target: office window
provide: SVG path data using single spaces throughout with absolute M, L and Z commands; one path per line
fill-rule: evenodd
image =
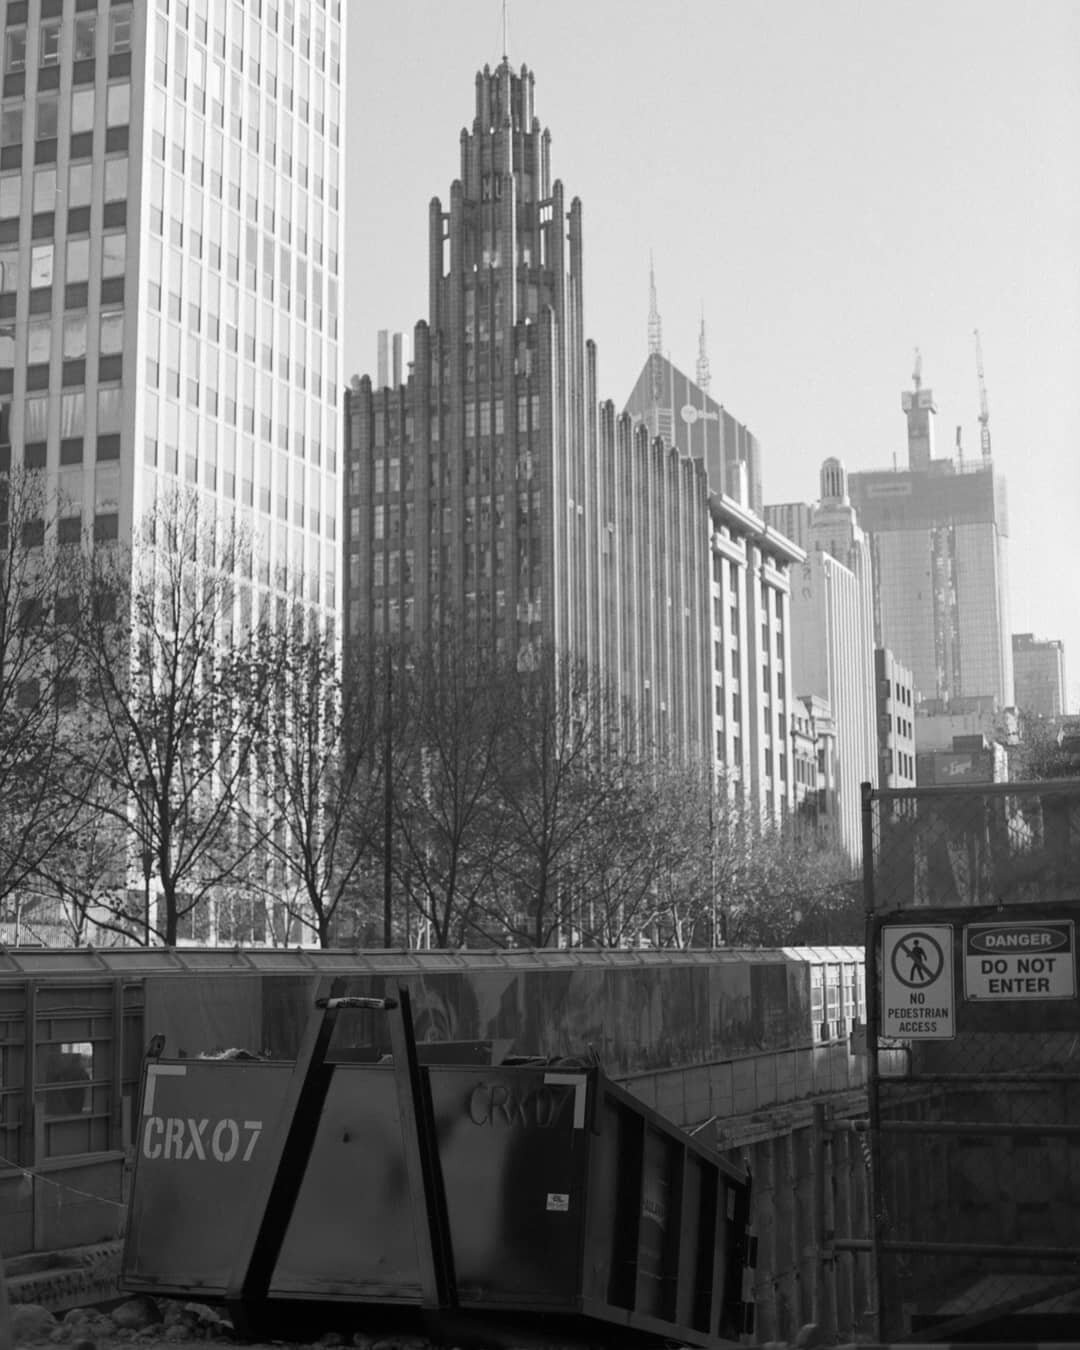
M 92 178 L 92 164 L 74 164 L 69 168 L 68 191 L 68 208 L 87 206 L 91 200 Z
M 101 314 L 100 324 L 99 350 L 101 355 L 112 355 L 121 353 L 123 348 L 123 311 L 108 311 Z
M 117 433 L 121 430 L 121 423 L 123 400 L 123 390 L 119 387 L 107 387 L 98 390 L 97 423 L 97 435 Z
M 72 100 L 72 119 L 71 130 L 72 134 L 92 131 L 94 123 L 95 91 L 92 87 L 74 89 Z
M 74 60 L 88 60 L 95 58 L 96 32 L 96 15 L 85 15 L 76 17 L 74 41 Z
M 102 278 L 124 276 L 126 252 L 126 231 L 105 235 L 102 240 Z
M 106 159 L 104 179 L 105 191 L 104 200 L 108 202 L 125 200 L 127 195 L 128 175 L 128 157 Z
M 0 146 L 21 145 L 23 133 L 23 119 L 24 109 L 22 103 L 3 105 L 0 109 Z
M 24 71 L 26 62 L 26 30 L 21 28 L 7 32 L 5 46 L 4 72 L 9 73 Z
M 63 331 L 63 356 L 65 360 L 85 358 L 87 349 L 87 316 L 82 314 L 65 317 Z
M 14 247 L 0 248 L 0 294 L 12 293 L 17 291 L 20 255 L 18 249 Z
M 123 126 L 128 124 L 130 116 L 130 84 L 126 83 L 108 85 L 106 123 L 107 127 Z
M 55 210 L 56 202 L 57 179 L 56 168 L 49 167 L 36 170 L 34 175 L 33 196 L 33 209 L 35 213 L 51 212 Z
M 21 204 L 21 176 L 17 174 L 0 176 L 0 219 L 17 218 L 20 212 Z
M 131 10 L 121 10 L 110 14 L 109 35 L 109 50 L 110 54 L 127 51 L 131 49 Z
M 37 96 L 36 113 L 36 140 L 51 139 L 57 137 L 58 123 L 59 101 L 58 95 L 51 93 Z
M 32 288 L 52 285 L 53 274 L 54 246 L 51 242 L 46 244 L 37 245 L 33 247 L 31 255 L 31 264 L 30 283 Z
M 41 22 L 39 29 L 39 66 L 56 65 L 60 61 L 61 39 L 61 24 L 59 20 L 50 20 Z
M 51 353 L 51 322 L 47 320 L 30 322 L 27 327 L 28 337 L 27 341 L 28 365 L 44 364 L 49 361 Z
M 60 434 L 61 438 L 70 438 L 81 437 L 85 431 L 85 389 L 62 394 L 61 405 L 61 417 Z

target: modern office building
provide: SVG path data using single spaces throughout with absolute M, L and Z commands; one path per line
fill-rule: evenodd
M 650 270 L 649 355 L 624 408 L 635 424 L 642 423 L 652 436 L 660 436 L 684 455 L 700 460 L 707 468 L 710 491 L 728 496 L 760 516 L 762 511 L 762 478 L 760 446 L 755 436 L 710 395 L 707 357 L 705 353 L 703 325 L 695 380 L 682 373 L 662 352 L 662 332 L 653 274 Z
M 450 188 L 449 211 L 435 198 L 429 213 L 429 317 L 415 325 L 411 365 L 398 385 L 376 390 L 368 376 L 354 378 L 346 397 L 346 635 L 350 644 L 388 637 L 409 643 L 447 632 L 489 645 L 528 668 L 541 652 L 572 652 L 600 674 L 631 708 L 638 742 L 673 758 L 733 766 L 732 780 L 778 818 L 791 794 L 782 723 L 788 712 L 788 566 L 802 555 L 746 507 L 714 490 L 705 460 L 597 398 L 596 350 L 584 337 L 582 206 L 552 177 L 549 134 L 534 115 L 534 76 L 504 62 L 477 74 L 474 122 L 461 138 L 461 176 Z
M 766 508 L 765 518 L 772 526 L 781 521 L 802 531 L 805 556 L 793 574 L 791 590 L 792 635 L 791 640 L 792 678 L 797 695 L 816 695 L 826 700 L 836 723 L 837 841 L 855 858 L 861 846 L 861 782 L 878 782 L 877 721 L 874 694 L 873 592 L 869 549 L 848 496 L 846 474 L 840 460 L 830 458 L 822 466 L 820 500 L 805 515 L 792 504 Z
M 338 427 L 345 9 L 340 0 L 189 1 L 7 0 L 0 4 L 3 62 L 0 108 L 0 402 L 9 401 L 12 462 L 45 471 L 58 490 L 61 539 L 128 540 L 144 512 L 171 489 L 197 491 L 208 516 L 236 518 L 257 543 L 258 565 L 238 588 L 256 608 L 288 593 L 331 617 L 340 599 Z
M 1059 640 L 1037 640 L 1032 633 L 1012 635 L 1012 646 L 1015 686 L 1015 703 L 1019 710 L 1042 718 L 1058 718 L 1070 711 L 1066 706 L 1066 680 L 1064 644 Z
M 914 390 L 904 392 L 901 403 L 907 420 L 908 458 L 907 467 L 851 473 L 848 491 L 873 553 L 875 638 L 877 646 L 890 649 L 911 670 L 920 698 L 939 701 L 992 695 L 1000 708 L 1013 703 L 1013 670 L 1008 613 L 1007 550 L 1008 531 L 1005 484 L 988 457 L 973 461 L 934 458 L 934 396 L 916 377 Z

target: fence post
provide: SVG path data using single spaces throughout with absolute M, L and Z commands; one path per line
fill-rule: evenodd
M 0 1253 L 0 1350 L 13 1350 L 14 1343 L 6 1281 L 2 1253 Z
M 865 782 L 861 785 L 864 898 L 866 907 L 866 930 L 864 954 L 866 978 L 867 1054 L 867 1088 L 870 1159 L 867 1190 L 870 1204 L 870 1231 L 873 1244 L 871 1262 L 873 1307 L 872 1322 L 874 1338 L 884 1340 L 884 1304 L 885 1298 L 881 1244 L 885 1236 L 884 1214 L 880 1164 L 880 1116 L 878 1051 L 880 974 L 878 955 L 879 928 L 875 911 L 874 860 L 874 792 L 872 784 Z
M 836 1327 L 828 1326 L 825 1262 L 832 1257 L 829 1251 L 833 1234 L 829 1232 L 826 1213 L 826 1147 L 827 1109 L 824 1103 L 818 1102 L 813 1105 L 812 1136 L 812 1168 L 813 1208 L 812 1232 L 816 1256 L 812 1297 L 812 1319 L 818 1326 L 832 1333 Z

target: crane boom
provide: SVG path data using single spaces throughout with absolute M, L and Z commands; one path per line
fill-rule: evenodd
M 989 417 L 987 393 L 985 382 L 981 342 L 979 330 L 975 328 L 974 332 L 976 352 L 976 361 L 979 392 L 979 410 L 980 438 L 982 457 L 988 460 L 991 456 L 991 441 L 989 427 Z

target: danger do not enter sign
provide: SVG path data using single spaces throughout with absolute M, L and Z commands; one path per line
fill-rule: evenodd
M 1071 998 L 1076 997 L 1074 926 L 1073 921 L 1058 921 L 973 924 L 964 928 L 964 969 L 965 997 L 969 1000 L 1033 1000 Z

